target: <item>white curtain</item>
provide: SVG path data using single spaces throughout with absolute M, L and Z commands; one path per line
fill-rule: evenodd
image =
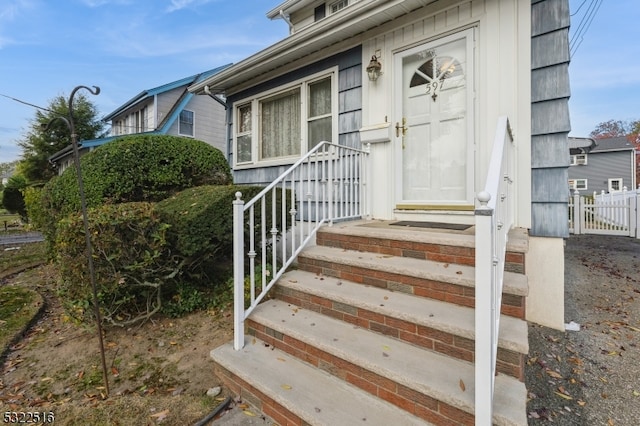
M 300 89 L 298 88 L 262 102 L 261 103 L 261 159 L 267 159 L 300 154 L 301 137 L 300 124 L 301 118 L 300 95 Z

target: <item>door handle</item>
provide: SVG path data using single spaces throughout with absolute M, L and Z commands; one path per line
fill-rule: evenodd
M 396 137 L 400 137 L 400 133 L 402 133 L 402 136 L 406 135 L 407 128 L 406 125 L 406 118 L 403 117 L 402 120 L 402 124 L 401 126 L 399 122 L 397 122 L 395 127 L 396 131 Z

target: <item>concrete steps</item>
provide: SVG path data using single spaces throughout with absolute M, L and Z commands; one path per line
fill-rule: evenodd
M 318 245 L 306 248 L 298 258 L 297 267 L 281 277 L 269 299 L 256 308 L 246 322 L 247 342 L 242 351 L 234 351 L 229 344 L 212 351 L 216 372 L 230 388 L 281 424 L 318 425 L 369 424 L 403 424 L 474 425 L 474 323 L 475 273 L 463 254 L 474 252 L 468 235 L 397 229 L 355 222 L 322 228 L 317 235 Z M 494 425 L 526 425 L 526 390 L 524 384 L 524 358 L 528 351 L 527 326 L 523 319 L 527 284 L 526 275 L 509 271 L 506 276 L 501 319 L 494 410 Z M 526 237 L 511 245 L 513 270 L 524 269 Z M 437 251 L 457 254 L 458 261 L 438 261 L 426 255 Z M 403 246 L 402 252 L 387 252 L 379 247 Z M 357 243 L 358 250 L 351 249 L 337 241 Z
M 475 269 L 469 266 L 372 253 L 321 246 L 314 246 L 302 252 L 298 258 L 298 267 L 309 272 L 330 276 L 374 287 L 378 287 L 473 308 L 475 304 Z M 502 313 L 523 319 L 525 315 L 525 298 L 528 292 L 526 275 L 509 272 L 505 272 Z
M 409 294 L 373 287 L 367 287 L 351 282 L 328 276 L 321 276 L 298 270 L 287 272 L 275 288 L 277 298 L 298 307 L 311 310 L 375 332 L 399 339 L 412 344 L 466 361 L 474 362 L 474 309 L 447 303 L 437 300 L 417 298 Z M 498 355 L 498 371 L 512 376 L 524 381 L 524 358 L 528 352 L 527 329 L 526 322 L 504 315 L 501 319 L 501 325 Z
M 391 404 L 365 392 L 322 370 L 313 367 L 288 354 L 249 336 L 242 351 L 235 351 L 231 342 L 211 351 L 211 356 L 215 364 L 215 372 L 242 399 L 251 403 L 263 413 L 281 425 L 321 425 L 332 426 L 343 425 L 384 426 L 401 424 L 409 426 L 430 424 Z

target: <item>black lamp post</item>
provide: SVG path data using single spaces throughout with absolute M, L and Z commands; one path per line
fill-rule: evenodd
M 75 165 L 76 169 L 83 221 L 86 247 L 86 253 L 93 295 L 93 300 L 95 316 L 96 320 L 103 372 L 103 378 L 107 397 L 109 393 L 108 375 L 107 371 L 102 331 L 102 321 L 97 294 L 96 279 L 92 253 L 93 253 L 89 228 L 86 202 L 80 165 L 80 159 L 78 143 L 78 135 L 76 134 L 73 113 L 73 100 L 76 93 L 79 89 L 85 89 L 94 95 L 98 95 L 101 89 L 95 85 L 92 89 L 86 86 L 81 85 L 74 88 L 70 95 L 68 103 L 68 117 L 59 116 L 51 121 L 59 119 L 66 123 L 70 131 Z

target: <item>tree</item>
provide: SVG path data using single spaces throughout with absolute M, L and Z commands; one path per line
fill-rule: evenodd
M 630 142 L 634 144 L 636 148 L 636 183 L 640 188 L 640 120 L 637 120 L 631 123 L 631 133 L 627 136 Z
M 635 144 L 636 148 L 636 149 L 640 151 L 640 120 L 636 120 L 636 121 L 630 123 L 631 128 L 628 137 L 630 141 L 631 142 Z
M 627 136 L 630 132 L 631 127 L 629 122 L 618 120 L 611 120 L 599 123 L 593 131 L 588 135 L 592 138 L 597 139 L 603 139 L 616 137 L 623 136 Z
M 22 192 L 27 186 L 26 180 L 23 176 L 17 175 L 10 178 L 7 183 L 2 192 L 2 204 L 5 209 L 11 213 L 19 214 L 23 220 L 27 220 L 24 198 Z
M 23 150 L 22 159 L 20 163 L 20 171 L 29 182 L 38 182 L 47 181 L 55 175 L 55 171 L 48 161 L 49 157 L 67 146 L 72 142 L 68 126 L 61 120 L 54 119 L 61 116 L 67 118 L 69 114 L 68 103 L 64 96 L 60 95 L 51 101 L 45 111 L 37 110 L 26 135 L 18 144 Z M 74 100 L 74 122 L 79 141 L 93 139 L 104 136 L 104 123 L 99 120 L 97 108 L 82 94 L 78 93 Z
M 15 170 L 18 163 L 18 160 L 15 161 L 0 163 L 0 175 L 12 174 L 10 173 Z

